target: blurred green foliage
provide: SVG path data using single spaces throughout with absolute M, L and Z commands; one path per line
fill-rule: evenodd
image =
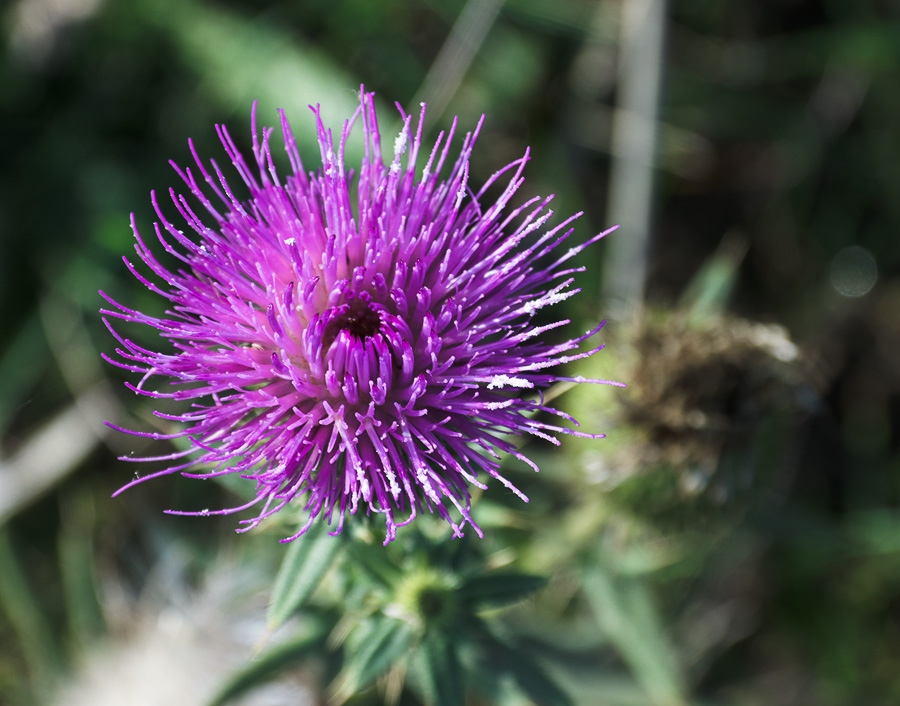
M 308 104 L 320 103 L 332 126 L 351 113 L 360 83 L 377 92 L 385 121 L 395 100 L 410 109 L 463 7 L 462 1 L 13 0 L 0 8 L 0 454 L 0 704 L 45 703 L 103 644 L 127 644 L 142 613 L 207 590 L 224 556 L 252 568 L 271 592 L 268 642 L 220 677 L 217 702 L 247 697 L 263 682 L 297 672 L 320 693 L 365 703 L 563 704 L 886 705 L 900 702 L 900 237 L 900 6 L 890 0 L 671 1 L 668 8 L 666 59 L 646 315 L 638 324 L 611 322 L 603 332 L 610 346 L 579 373 L 629 381 L 627 393 L 582 386 L 559 400 L 591 431 L 608 431 L 606 441 L 527 446 L 543 473 L 507 464 L 528 505 L 493 487 L 474 506 L 487 538 L 456 542 L 411 531 L 388 551 L 359 540 L 357 548 L 277 545 L 283 526 L 254 537 L 232 537 L 233 518 L 177 518 L 161 515 L 162 508 L 224 506 L 234 498 L 227 488 L 173 478 L 147 484 L 113 501 L 108 497 L 133 471 L 114 457 L 138 450 L 138 441 L 103 432 L 100 418 L 148 429 L 149 408 L 125 393 L 119 372 L 97 362 L 114 344 L 97 317 L 100 288 L 136 307 L 158 312 L 162 304 L 129 277 L 119 258 L 132 250 L 128 213 L 146 230 L 153 220 L 147 192 L 177 184 L 166 160 L 188 161 L 187 137 L 194 137 L 200 154 L 220 158 L 213 125 L 226 122 L 242 147 L 249 144 L 249 105 L 257 99 L 262 123 L 275 123 L 275 107 L 286 108 L 304 154 L 316 149 Z M 429 116 L 433 133 L 458 114 L 464 127 L 489 116 L 472 164 L 474 183 L 533 147 L 523 195 L 557 193 L 556 212 L 583 211 L 578 238 L 604 228 L 620 5 L 615 0 L 507 0 L 441 116 Z M 846 247 L 862 246 L 877 265 L 878 279 L 864 296 L 845 297 L 833 283 Z M 562 307 L 579 324 L 592 324 L 605 314 L 596 278 L 604 248 L 582 254 L 584 293 Z M 439 630 L 423 629 L 422 585 L 441 601 L 461 587 Z M 801 356 L 784 355 L 787 336 L 736 318 L 785 325 Z M 469 574 L 452 564 L 454 552 L 468 552 Z M 80 428 L 66 414 L 82 410 Z

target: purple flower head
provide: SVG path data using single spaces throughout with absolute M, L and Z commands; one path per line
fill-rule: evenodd
M 388 542 L 423 509 L 440 514 L 459 536 L 467 522 L 481 535 L 470 515 L 470 486 L 484 488 L 491 477 L 527 500 L 500 472 L 500 451 L 537 466 L 517 450 L 509 435 L 531 434 L 557 443 L 555 433 L 589 436 L 545 420 L 570 417 L 544 405 L 539 391 L 555 381 L 608 382 L 564 377 L 549 371 L 600 350 L 576 350 L 597 328 L 575 339 L 553 344 L 550 332 L 569 321 L 537 325 L 535 312 L 573 296 L 571 257 L 606 233 L 558 253 L 576 215 L 547 230 L 549 198 L 534 198 L 511 210 L 507 206 L 520 185 L 528 153 L 495 174 L 476 191 L 468 183 L 469 159 L 482 123 L 463 139 L 460 155 L 443 179 L 456 124 L 440 135 L 430 153 L 420 155 L 424 105 L 411 138 L 412 118 L 400 111 L 404 126 L 385 165 L 372 94 L 362 93 L 359 108 L 344 126 L 337 145 L 313 107 L 323 168 L 307 173 L 283 112 L 280 126 L 292 173 L 279 177 L 271 152 L 271 127 L 258 132 L 253 111 L 253 167 L 247 163 L 224 127 L 216 127 L 226 152 L 249 192 L 248 200 L 237 196 L 214 161 L 206 167 L 190 144 L 197 170 L 175 168 L 193 199 L 169 190 L 176 210 L 194 232 L 188 237 L 165 217 L 154 193 L 155 234 L 164 251 L 181 263 L 176 271 L 162 266 L 132 222 L 138 255 L 152 275 L 146 276 L 125 258 L 132 275 L 171 303 L 164 317 L 152 317 L 111 300 L 106 315 L 154 327 L 171 344 L 166 352 L 147 349 L 111 330 L 121 345 L 109 362 L 143 376 L 131 390 L 150 397 L 193 401 L 188 412 L 158 416 L 176 422 L 180 430 L 168 435 L 130 431 L 140 437 L 185 439 L 187 448 L 169 456 L 126 460 L 167 460 L 173 465 L 127 484 L 121 491 L 147 479 L 176 472 L 196 479 L 236 473 L 256 483 L 256 500 L 240 507 L 175 514 L 225 514 L 261 504 L 257 517 L 241 521 L 247 530 L 292 502 L 301 503 L 309 518 L 293 540 L 322 515 L 338 534 L 347 515 L 360 509 L 385 515 Z M 364 156 L 357 175 L 346 169 L 343 155 L 353 125 L 362 122 Z M 485 192 L 501 178 L 508 180 L 496 202 L 485 203 Z M 147 387 L 154 376 L 171 382 L 170 392 Z

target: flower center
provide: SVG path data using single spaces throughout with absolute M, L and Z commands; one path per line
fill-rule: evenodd
M 323 351 L 327 351 L 338 335 L 341 330 L 347 331 L 350 335 L 361 341 L 371 337 L 378 333 L 383 323 L 379 312 L 370 307 L 368 297 L 360 295 L 352 298 L 340 307 L 340 312 L 327 323 L 323 335 Z

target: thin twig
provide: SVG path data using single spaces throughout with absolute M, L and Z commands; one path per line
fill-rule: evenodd
M 653 208 L 654 163 L 657 146 L 657 121 L 660 96 L 664 37 L 665 0 L 627 0 L 623 3 L 618 66 L 618 105 L 613 117 L 612 140 L 613 159 L 609 197 L 609 212 L 612 222 L 621 224 L 621 229 L 609 243 L 609 256 L 604 280 L 606 293 L 612 305 L 627 310 L 641 307 L 646 276 Z
M 440 117 L 451 101 L 472 61 L 497 17 L 504 0 L 468 0 L 431 67 L 412 105 L 416 105 L 424 101 L 428 103 L 430 120 L 435 120 Z

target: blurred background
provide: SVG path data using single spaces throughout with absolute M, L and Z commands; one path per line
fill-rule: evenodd
M 176 518 L 161 510 L 233 505 L 231 490 L 170 477 L 109 498 L 134 472 L 118 455 L 165 450 L 103 428 L 101 420 L 151 429 L 150 407 L 123 388 L 124 374 L 99 360 L 115 344 L 99 318 L 99 288 L 134 307 L 159 314 L 163 305 L 129 276 L 120 257 L 133 252 L 128 214 L 146 231 L 154 221 L 148 193 L 178 185 L 167 159 L 189 163 L 188 136 L 203 156 L 225 161 L 212 126 L 223 122 L 247 149 L 252 100 L 263 124 L 275 124 L 277 106 L 286 109 L 305 155 L 316 147 L 309 105 L 319 103 L 332 127 L 351 114 L 361 82 L 376 93 L 385 133 L 399 125 L 394 100 L 408 110 L 425 100 L 431 139 L 457 114 L 464 130 L 488 115 L 473 161 L 473 184 L 532 148 L 521 198 L 554 192 L 557 215 L 583 211 L 574 237 L 582 240 L 618 221 L 623 227 L 581 255 L 583 293 L 557 308 L 584 328 L 606 317 L 605 350 L 577 371 L 626 381 L 627 391 L 580 387 L 555 401 L 607 440 L 525 448 L 543 467 L 539 477 L 511 462 L 508 473 L 533 501 L 523 506 L 494 487 L 477 503 L 475 516 L 488 531 L 476 552 L 486 568 L 508 567 L 549 577 L 551 583 L 519 604 L 490 617 L 579 705 L 897 704 L 900 700 L 900 106 L 900 6 L 896 0 L 669 0 L 32 0 L 8 0 L 0 6 L 0 454 L 0 704 L 205 703 L 260 649 L 268 593 L 282 553 L 280 528 L 243 537 L 231 533 L 237 518 Z M 294 660 L 230 703 L 321 703 L 338 666 L 321 656 Z M 554 704 L 520 679 L 518 692 L 494 683 L 466 666 L 469 704 Z M 414 692 L 379 685 L 352 696 L 353 703 L 421 703 Z

